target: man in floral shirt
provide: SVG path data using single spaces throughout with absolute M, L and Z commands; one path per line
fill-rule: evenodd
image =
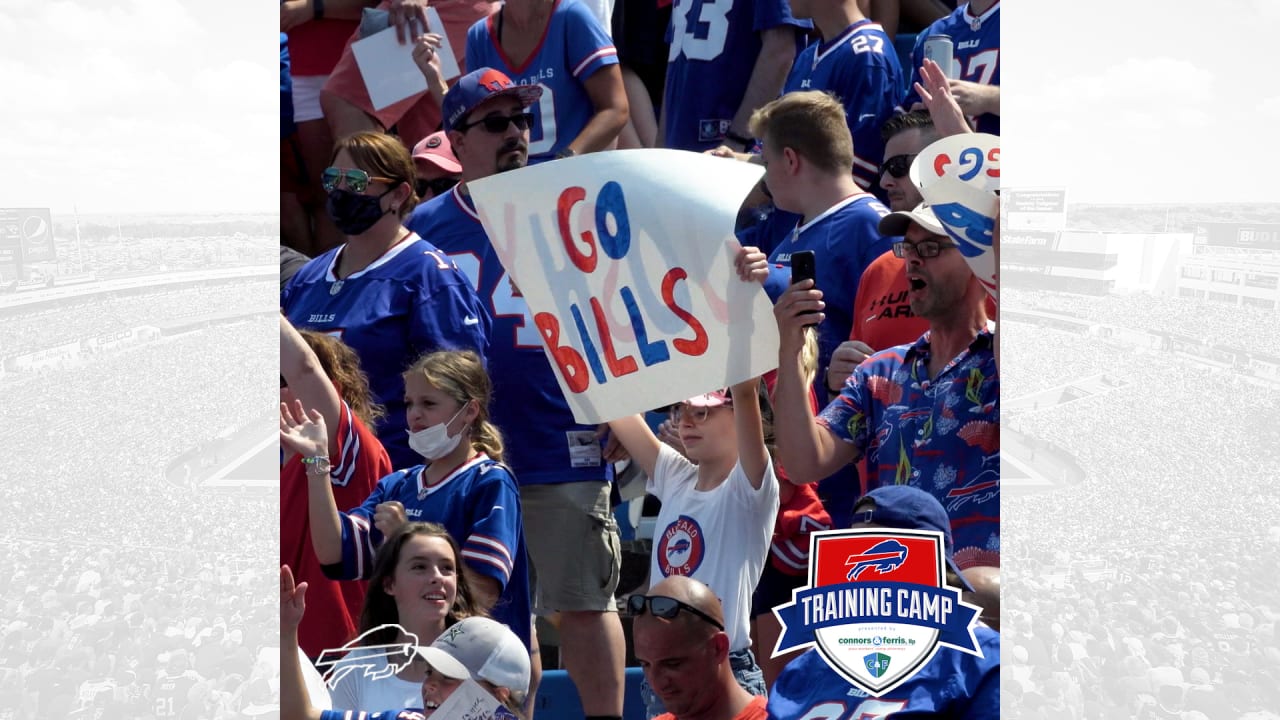
M 955 560 L 960 567 L 999 566 L 999 386 L 989 321 L 985 311 L 986 293 L 926 203 L 885 217 L 878 228 L 882 234 L 904 236 L 893 251 L 904 259 L 910 288 L 908 297 L 913 313 L 929 320 L 929 329 L 916 342 L 876 352 L 859 365 L 838 396 L 815 419 L 806 400 L 800 362 L 804 325 L 822 320 L 822 295 L 808 280 L 790 287 L 774 305 L 780 333 L 780 361 L 775 402 L 775 426 L 779 458 L 796 484 L 815 481 L 866 455 L 869 471 L 867 490 L 890 484 L 909 484 L 932 493 L 948 511 L 955 540 Z

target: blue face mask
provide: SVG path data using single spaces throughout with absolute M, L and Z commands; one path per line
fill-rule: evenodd
M 381 198 L 395 189 L 394 187 L 377 196 L 362 195 L 343 188 L 336 188 L 329 192 L 326 203 L 326 211 L 338 229 L 348 236 L 359 235 L 367 231 L 391 210 L 382 210 L 380 203 Z

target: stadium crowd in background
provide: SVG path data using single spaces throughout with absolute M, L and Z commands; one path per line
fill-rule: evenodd
M 313 259 L 284 284 L 281 307 L 296 326 L 339 335 L 356 350 L 377 400 L 388 408 L 378 434 L 396 468 L 409 468 L 420 495 L 364 508 L 361 523 L 335 522 L 345 546 L 420 505 L 435 482 L 461 484 L 422 459 L 449 457 L 424 439 L 432 431 L 466 446 L 472 413 L 457 421 L 452 404 L 430 426 L 401 401 L 418 393 L 400 375 L 422 353 L 469 348 L 482 354 L 495 389 L 493 414 L 520 497 L 505 498 L 528 537 L 536 609 L 556 619 L 563 660 L 589 719 L 622 717 L 624 636 L 618 619 L 619 533 L 611 511 L 612 462 L 627 456 L 606 429 L 575 424 L 528 314 L 482 228 L 466 183 L 533 164 L 620 147 L 668 147 L 764 163 L 768 170 L 744 217 L 764 218 L 767 227 L 742 229 L 763 249 L 746 251 L 773 298 L 786 297 L 794 239 L 818 253 L 819 289 L 827 294 L 827 319 L 819 324 L 813 392 L 788 385 L 779 392 L 828 398 L 827 364 L 854 327 L 855 291 L 866 268 L 900 242 L 906 225 L 885 231 L 883 198 L 920 197 L 901 190 L 914 145 L 885 168 L 885 143 L 901 131 L 883 127 L 923 98 L 913 117 L 942 112 L 948 128 L 965 126 L 962 110 L 998 112 L 998 93 L 971 87 L 997 81 L 998 2 L 954 6 L 846 0 L 832 5 L 782 0 L 746 5 L 672 2 L 669 26 L 641 0 L 595 5 L 576 0 L 511 0 L 504 5 L 456 0 L 436 4 L 445 27 L 429 27 L 421 0 L 389 0 L 361 19 L 343 3 L 291 0 L 282 7 L 282 30 L 297 36 L 304 72 L 290 84 L 296 130 L 283 142 L 286 176 L 282 191 L 292 218 L 282 240 Z M 694 461 L 715 462 L 706 474 L 696 465 L 649 480 L 668 504 L 658 523 L 699 522 L 684 516 L 721 510 L 685 510 L 701 501 L 689 489 L 722 494 L 731 506 L 750 495 L 763 497 L 758 543 L 707 537 L 748 553 L 746 575 L 704 578 L 724 602 L 731 643 L 726 660 L 751 695 L 767 691 L 749 649 L 750 598 L 769 559 L 770 528 L 801 538 L 796 519 L 807 511 L 838 528 L 848 526 L 853 501 L 895 474 L 892 470 L 862 477 L 849 465 L 819 487 L 824 510 L 810 492 L 777 494 L 786 477 L 770 444 L 764 459 L 746 439 L 766 432 L 759 415 L 734 406 L 759 396 L 769 414 L 763 382 L 732 391 L 710 388 L 702 399 L 677 406 L 672 426 L 660 435 L 614 426 L 633 459 L 652 476 L 660 436 Z M 388 26 L 411 51 L 428 90 L 385 108 L 374 109 L 352 58 L 351 41 Z M 961 80 L 924 76 L 925 93 L 912 91 L 893 38 L 875 20 L 914 19 L 916 30 L 942 18 L 975 37 L 955 48 Z M 932 235 L 938 251 L 898 254 L 918 270 L 935 267 L 949 253 L 959 289 L 973 276 L 952 245 Z M 468 562 L 490 551 L 525 553 L 522 546 L 460 526 L 455 538 Z M 710 452 L 706 432 L 721 415 L 739 417 L 739 446 Z M 964 555 L 970 565 L 999 565 L 998 533 L 994 529 Z M 387 332 L 383 315 L 438 330 L 475 328 L 478 335 Z M 685 572 L 655 548 L 649 585 Z M 439 54 L 450 46 L 463 75 L 444 79 Z M 781 597 L 794 582 L 771 573 L 769 598 Z M 922 328 L 904 325 L 893 345 L 921 341 Z M 331 577 L 367 577 L 335 567 L 336 555 L 320 563 Z M 740 448 L 749 483 L 729 474 Z M 985 393 L 977 407 L 993 425 L 999 418 Z M 292 410 L 284 424 L 302 428 L 309 422 Z M 938 350 L 964 357 L 967 340 Z M 309 508 L 295 502 L 281 512 L 306 514 Z M 978 94 L 992 102 L 970 107 L 967 100 Z M 963 444 L 948 444 L 946 453 L 965 455 Z M 650 717 L 663 709 L 651 693 Z M 947 491 L 930 476 L 926 489 Z M 806 470 L 794 482 L 819 480 Z

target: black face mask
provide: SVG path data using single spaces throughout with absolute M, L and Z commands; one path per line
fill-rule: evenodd
M 381 210 L 380 199 L 395 189 L 394 187 L 376 196 L 362 195 L 343 188 L 336 188 L 329 193 L 326 203 L 326 211 L 338 229 L 348 236 L 363 234 L 391 210 Z

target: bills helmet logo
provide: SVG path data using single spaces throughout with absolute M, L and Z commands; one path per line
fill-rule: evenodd
M 908 551 L 906 547 L 900 541 L 890 539 L 877 544 L 864 553 L 849 556 L 844 565 L 850 568 L 846 577 L 849 581 L 858 580 L 867 569 L 874 569 L 878 575 L 889 574 L 901 567 L 906 560 Z

